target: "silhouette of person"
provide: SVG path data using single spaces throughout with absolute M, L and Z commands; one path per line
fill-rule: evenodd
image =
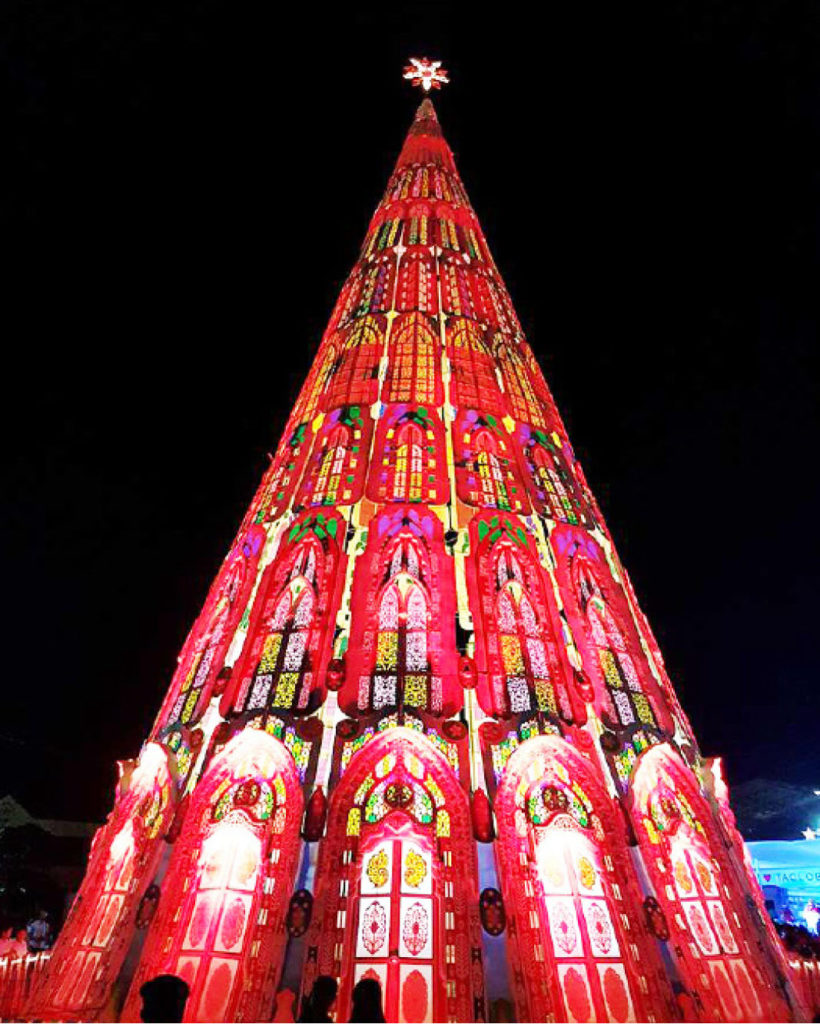
M 298 1019 L 299 1024 L 331 1024 L 330 1011 L 336 999 L 338 988 L 338 984 L 335 978 L 327 975 L 320 975 L 315 981 L 310 996 L 303 1001 L 301 1012 Z
M 374 1022 L 374 1024 L 384 1024 L 385 1018 L 383 1013 L 381 987 L 378 981 L 373 978 L 362 978 L 354 987 L 352 995 L 352 1010 L 350 1018 L 350 1024 L 366 1024 L 366 1022 Z
M 140 993 L 143 1003 L 140 1015 L 143 1022 L 150 1024 L 154 1022 L 182 1022 L 186 1004 L 190 991 L 188 984 L 177 976 L 166 974 L 155 977 L 141 986 Z

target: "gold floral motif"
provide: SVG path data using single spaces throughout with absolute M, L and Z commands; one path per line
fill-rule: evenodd
M 579 859 L 578 866 L 579 877 L 581 885 L 586 889 L 592 889 L 596 883 L 597 875 L 594 867 L 587 857 L 583 856 Z
M 427 866 L 424 858 L 411 848 L 407 853 L 405 860 L 404 876 L 404 880 L 407 885 L 412 888 L 417 888 L 422 884 L 427 874 Z
M 712 875 L 707 866 L 701 862 L 699 860 L 696 865 L 696 870 L 699 881 L 703 889 L 707 892 L 711 892 L 713 888 L 713 884 Z
M 368 878 L 374 887 L 379 888 L 383 887 L 387 882 L 389 877 L 388 870 L 388 860 L 386 851 L 382 848 L 371 857 L 367 863 L 366 872 Z
M 692 880 L 684 860 L 677 860 L 674 866 L 674 877 L 680 889 L 685 893 L 690 893 L 693 888 Z

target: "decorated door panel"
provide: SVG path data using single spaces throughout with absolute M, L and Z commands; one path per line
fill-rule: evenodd
M 563 1002 L 567 1021 L 635 1021 L 635 1013 L 617 927 L 613 919 L 599 851 L 593 842 L 570 825 L 566 816 L 555 818 L 550 827 L 539 832 L 536 839 L 535 871 L 541 888 L 543 912 L 547 926 L 558 983 L 555 990 Z
M 437 908 L 433 890 L 433 866 L 431 849 L 421 837 L 394 836 L 376 842 L 367 849 L 362 858 L 357 910 L 355 948 L 355 979 L 374 976 L 381 984 L 386 1018 L 393 1021 L 420 1022 L 434 1020 L 434 967 L 437 944 Z

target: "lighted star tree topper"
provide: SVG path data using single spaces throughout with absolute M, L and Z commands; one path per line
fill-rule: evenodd
M 405 67 L 403 77 L 411 82 L 414 87 L 421 87 L 426 93 L 433 89 L 440 89 L 443 84 L 448 84 L 449 80 L 446 69 L 442 67 L 442 61 L 430 61 L 427 57 L 421 58 L 410 58 L 410 64 Z

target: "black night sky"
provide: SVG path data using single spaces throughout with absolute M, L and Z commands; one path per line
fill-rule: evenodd
M 3 132 L 3 249 L 15 266 L 4 274 L 3 671 L 0 784 L 36 815 L 101 820 L 111 805 L 115 759 L 135 756 L 169 682 L 177 653 L 266 464 L 384 186 L 419 98 L 399 74 L 409 54 L 443 58 L 453 82 L 435 101 L 466 186 L 706 754 L 725 754 L 732 784 L 763 776 L 820 789 L 817 591 L 818 565 L 818 164 L 820 116 L 820 18 L 816 4 L 762 0 L 621 4 L 501 5 L 484 18 L 477 7 L 425 2 L 321 7 L 216 2 L 134 3 L 121 0 L 6 0 L 0 18 L 7 118 Z

